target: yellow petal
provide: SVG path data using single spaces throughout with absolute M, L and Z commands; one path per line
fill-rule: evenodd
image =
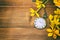
M 36 5 L 39 5 L 40 3 L 40 1 L 38 0 L 36 0 Z
M 59 15 L 54 15 L 54 20 L 56 20 L 58 16 Z
M 60 36 L 60 34 L 57 35 Z
M 30 12 L 33 13 L 35 12 L 35 9 L 34 11 L 31 7 L 30 10 Z
M 53 34 L 54 33 L 48 33 L 48 37 L 51 37 Z
M 37 7 L 38 9 L 42 7 L 41 5 L 37 5 Z
M 57 11 L 54 11 L 55 14 L 57 14 Z
M 59 19 L 60 18 L 58 18 L 55 23 L 57 24 L 55 25 L 59 25 L 60 24 Z
M 57 23 L 57 19 L 58 15 L 54 15 L 54 23 L 56 24 Z
M 56 12 L 55 10 L 54 13 L 56 14 L 60 14 L 60 9 L 57 8 Z
M 43 2 L 39 0 L 38 0 L 35 1 L 41 3 Z
M 55 34 L 59 34 L 59 30 L 57 30 L 56 29 Z
M 59 22 L 60 21 L 58 17 L 57 21 Z
M 55 4 L 56 2 L 57 4 L 57 0 L 53 0 Z
M 36 3 L 36 5 L 39 5 L 39 3 Z
M 37 2 L 34 4 L 38 5 L 41 3 Z
M 42 5 L 45 9 L 45 5 L 43 4 Z
M 54 4 L 58 7 L 60 7 L 60 3 L 56 3 Z
M 51 32 L 53 31 L 49 28 L 45 31 L 50 32 Z
M 53 38 L 56 39 L 57 38 L 56 34 L 53 34 Z
M 57 11 L 60 11 L 59 7 L 58 9 L 57 7 Z
M 60 9 L 57 8 L 58 14 L 60 14 Z
M 31 16 L 33 17 L 35 14 L 32 13 Z
M 53 2 L 54 2 L 56 6 L 60 7 L 60 0 L 53 0 Z
M 50 26 L 53 30 L 54 26 L 54 21 L 53 23 L 51 22 Z
M 53 17 L 50 13 L 49 18 L 51 21 L 53 18 Z
M 42 5 L 42 1 L 38 0 L 36 0 L 36 6 L 37 8 L 41 8 L 43 6 L 44 8 L 44 5 Z

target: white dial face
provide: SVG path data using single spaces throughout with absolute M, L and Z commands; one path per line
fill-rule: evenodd
M 45 19 L 41 18 L 37 18 L 34 20 L 34 24 L 36 28 L 41 29 L 45 28 L 46 24 L 46 23 Z

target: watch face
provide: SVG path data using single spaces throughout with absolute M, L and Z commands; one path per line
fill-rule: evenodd
M 44 18 L 36 18 L 34 21 L 34 26 L 39 29 L 42 29 L 46 27 L 46 22 Z

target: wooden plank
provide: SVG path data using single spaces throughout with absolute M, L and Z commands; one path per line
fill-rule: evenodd
M 33 28 L 0 28 L 0 39 L 3 40 L 47 40 L 48 36 L 47 38 L 47 33 L 46 32 L 44 28 L 44 30 L 40 30 Z M 43 32 L 44 32 L 44 33 L 43 34 Z
M 15 8 L 11 7 L 13 8 L 6 8 L 3 10 L 5 11 L 0 13 L 2 14 L 0 18 L 1 20 L 2 18 L 2 22 L 3 24 L 8 23 L 13 26 L 13 25 L 17 26 L 15 25 L 21 25 L 19 24 L 23 25 L 24 24 L 25 25 L 29 23 L 29 9 L 23 8 L 21 8 L 17 7 L 19 8 Z
M 32 2 L 32 0 L 0 0 L 0 3 L 1 5 L 0 5 L 0 40 L 52 40 L 52 39 L 50 39 L 47 37 L 47 32 L 46 32 L 46 29 L 40 30 L 34 28 L 34 25 L 33 22 L 34 22 L 35 17 L 30 18 L 30 11 L 29 10 L 30 8 L 36 9 L 36 6 L 34 2 Z M 53 13 L 54 8 L 53 8 L 54 6 L 52 6 L 51 4 L 48 3 L 47 7 L 46 7 L 46 10 L 47 10 L 47 15 L 49 16 L 49 14 Z M 41 16 L 43 16 L 44 12 L 43 8 L 39 13 L 40 13 Z M 1 28 L 1 27 L 8 27 L 8 28 Z M 48 21 L 47 21 L 47 24 L 48 24 Z M 30 19 L 32 19 L 30 20 Z M 2 3 L 2 4 L 1 3 Z
M 1 5 L 0 6 L 20 6 L 29 5 L 30 4 L 31 5 L 32 4 L 32 0 L 1 0 L 0 3 Z M 27 5 L 27 3 L 28 3 L 28 4 Z
M 29 27 L 33 28 L 34 24 L 33 24 L 35 17 L 30 18 L 30 12 L 29 11 L 30 7 L 27 8 L 23 7 L 6 7 L 5 9 L 4 7 L 0 13 L 2 15 L 0 17 L 2 24 L 0 27 L 2 26 L 6 27 L 4 26 L 13 27 L 23 27 L 23 28 L 25 27 L 28 28 L 26 27 L 31 28 Z M 48 17 L 49 15 L 49 14 L 53 13 L 53 10 L 55 9 L 51 8 L 46 8 Z M 40 12 L 40 15 L 43 16 L 44 12 L 43 8 Z M 50 10 L 51 10 L 51 11 L 50 12 Z M 30 22 L 30 20 L 31 20 L 31 21 Z

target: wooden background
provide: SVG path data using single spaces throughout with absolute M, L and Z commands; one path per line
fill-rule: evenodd
M 33 21 L 34 21 L 35 17 L 30 18 L 30 13 L 29 10 L 30 8 L 34 8 L 35 9 L 36 7 L 35 7 L 36 5 L 34 4 L 34 2 L 32 2 L 32 0 L 0 0 L 0 40 L 53 40 L 47 37 L 47 32 L 46 32 L 46 28 L 42 30 L 38 30 L 38 29 L 34 28 Z M 51 5 L 49 2 L 46 6 L 47 14 L 49 16 L 49 14 L 53 13 L 53 10 L 54 10 L 54 6 Z M 41 10 L 40 15 L 43 15 L 44 14 L 44 10 L 43 9 Z M 47 24 L 48 24 L 48 21 L 47 21 Z M 49 25 L 47 27 L 48 27 Z M 41 17 L 42 17 L 42 16 Z M 48 20 L 48 19 L 47 19 Z

